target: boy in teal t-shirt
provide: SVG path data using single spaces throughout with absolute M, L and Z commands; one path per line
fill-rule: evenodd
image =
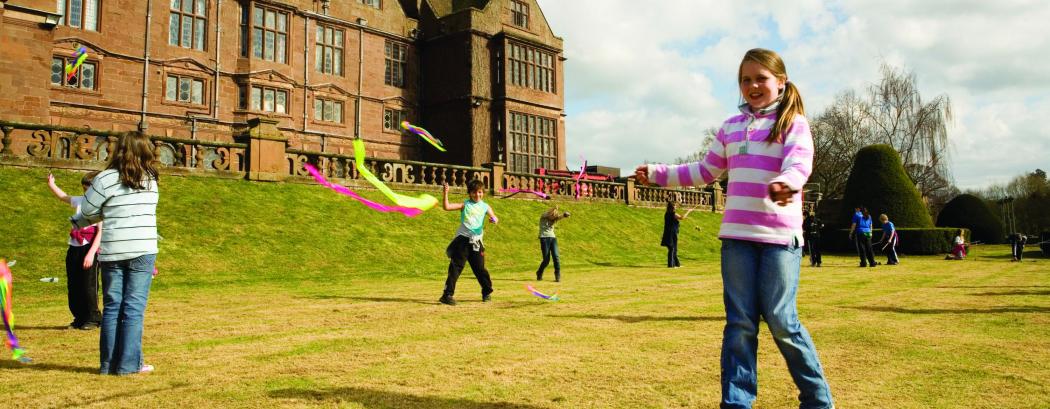
M 484 184 L 478 180 L 472 180 L 468 185 L 469 199 L 461 203 L 450 203 L 448 199 L 449 188 L 446 183 L 443 187 L 443 209 L 447 211 L 459 210 L 461 222 L 454 238 L 446 249 L 446 253 L 450 260 L 443 296 L 438 301 L 451 306 L 457 304 L 453 298 L 457 281 L 466 263 L 470 264 L 471 268 L 481 287 L 483 303 L 490 301 L 490 295 L 493 291 L 491 277 L 484 264 L 483 226 L 486 214 L 492 223 L 497 223 L 498 219 L 489 205 L 482 201 L 484 194 Z

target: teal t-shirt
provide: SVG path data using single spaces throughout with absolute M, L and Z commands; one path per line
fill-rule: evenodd
M 468 237 L 479 236 L 483 235 L 484 220 L 490 208 L 488 204 L 483 201 L 476 202 L 469 199 L 464 202 L 464 206 L 460 213 L 461 219 L 461 225 L 456 235 L 463 235 Z

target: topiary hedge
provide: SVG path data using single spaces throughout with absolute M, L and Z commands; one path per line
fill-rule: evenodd
M 875 220 L 884 212 L 898 228 L 930 228 L 934 225 L 918 190 L 907 175 L 897 152 L 890 145 L 872 145 L 858 150 L 845 188 L 843 208 L 847 213 L 845 226 L 838 225 L 834 227 L 848 227 L 853 208 L 858 205 L 867 207 Z
M 925 255 L 942 254 L 949 253 L 958 228 L 897 228 L 899 240 L 897 250 L 898 254 Z M 848 237 L 848 229 L 826 229 L 822 232 L 821 247 L 830 252 L 852 253 L 856 251 L 854 243 Z M 874 227 L 872 241 L 877 241 L 882 235 L 882 230 Z M 964 229 L 966 238 L 969 243 L 970 232 Z M 883 254 L 879 250 L 882 246 L 876 246 L 876 255 Z
M 988 204 L 983 200 L 973 195 L 967 194 L 961 194 L 947 203 L 938 216 L 936 226 L 941 227 L 956 227 L 967 228 L 973 232 L 972 240 L 995 244 L 1001 243 L 1005 237 L 1003 224 Z

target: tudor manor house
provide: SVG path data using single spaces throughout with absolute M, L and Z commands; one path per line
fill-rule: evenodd
M 262 118 L 273 124 L 292 149 L 351 154 L 353 138 L 364 138 L 370 157 L 474 166 L 492 162 L 505 163 L 508 171 L 530 173 L 536 168 L 565 169 L 565 154 L 563 40 L 552 32 L 536 0 L 0 0 L 0 120 L 112 131 L 143 130 L 151 135 L 229 143 L 245 133 L 249 123 Z M 448 152 L 439 152 L 417 136 L 401 130 L 401 120 L 424 127 L 443 142 Z M 70 77 L 64 72 L 82 47 L 87 53 L 86 59 Z

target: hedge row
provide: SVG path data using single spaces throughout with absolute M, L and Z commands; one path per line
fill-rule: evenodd
M 928 255 L 935 254 L 944 254 L 949 253 L 958 228 L 898 228 L 898 234 L 899 238 L 897 250 L 898 254 Z M 854 243 L 848 239 L 848 229 L 826 229 L 822 232 L 821 245 L 823 249 L 830 252 L 844 252 L 851 253 L 856 251 Z M 882 235 L 881 229 L 874 228 L 872 238 L 873 242 L 877 241 Z M 966 232 L 967 242 L 970 233 L 967 229 L 962 229 Z M 876 247 L 876 253 L 881 253 Z

